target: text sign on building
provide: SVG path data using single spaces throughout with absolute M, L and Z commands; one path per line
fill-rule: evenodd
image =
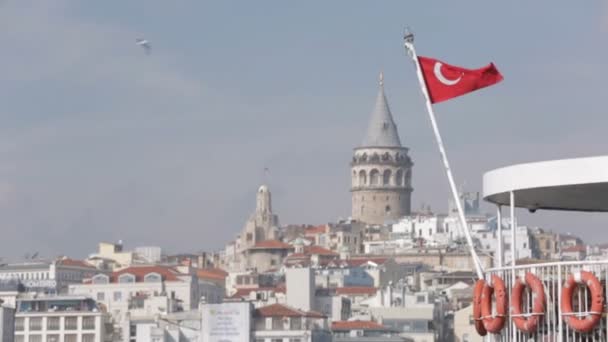
M 250 341 L 250 333 L 251 307 L 249 303 L 224 303 L 222 304 L 204 304 L 202 310 L 202 342 L 245 342 Z

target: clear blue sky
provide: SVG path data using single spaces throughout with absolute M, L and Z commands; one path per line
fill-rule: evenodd
M 580 3 L 553 1 L 491 3 L 484 1 L 452 2 L 406 1 L 192 1 L 8 1 L 0 2 L 2 65 L 0 76 L 0 221 L 4 256 L 15 257 L 38 251 L 47 256 L 62 254 L 81 256 L 94 251 L 97 241 L 124 239 L 128 246 L 158 244 L 173 252 L 218 249 L 240 231 L 254 206 L 254 194 L 268 166 L 275 210 L 283 223 L 322 223 L 350 215 L 349 163 L 353 147 L 361 142 L 376 93 L 378 72 L 384 71 L 387 95 L 404 144 L 410 148 L 414 163 L 414 209 L 427 202 L 438 212 L 446 210 L 448 192 L 411 63 L 406 59 L 400 38 L 405 24 L 414 30 L 419 53 L 472 69 L 493 60 L 506 78 L 500 85 L 435 106 L 458 181 L 473 191 L 481 190 L 482 172 L 512 163 L 543 159 L 606 154 L 605 133 L 608 121 L 605 105 L 608 47 L 608 2 L 599 0 Z M 572 215 L 540 213 L 523 217 L 525 223 L 577 234 L 590 241 L 608 241 L 605 215 Z M 137 36 L 151 40 L 153 54 L 146 56 L 134 43 Z

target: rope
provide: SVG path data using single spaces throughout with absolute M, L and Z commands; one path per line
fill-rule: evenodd
M 536 313 L 532 312 L 532 313 L 513 314 L 509 315 L 512 317 L 523 317 L 538 316 L 542 316 L 546 314 L 544 312 L 540 313 Z
M 602 312 L 596 312 L 590 311 L 588 312 L 579 312 L 563 313 L 560 315 L 565 316 L 579 316 L 596 315 L 601 315 L 604 313 Z
M 496 315 L 482 316 L 478 319 L 475 320 L 482 320 L 488 318 L 495 318 L 504 317 L 508 317 L 508 315 L 500 315 L 498 314 Z

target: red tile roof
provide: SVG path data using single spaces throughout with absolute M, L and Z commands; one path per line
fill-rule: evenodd
M 221 269 L 217 268 L 205 268 L 203 269 L 197 269 L 197 275 L 199 279 L 206 279 L 219 280 L 224 281 L 228 275 L 228 273 Z
M 307 254 L 314 254 L 328 256 L 338 256 L 338 254 L 328 249 L 316 245 L 312 245 L 310 246 L 304 247 L 304 253 Z
M 586 246 L 584 245 L 574 245 L 576 246 L 571 246 L 563 249 L 562 252 L 585 252 L 586 250 Z
M 286 305 L 280 304 L 272 304 L 272 305 L 261 307 L 255 310 L 254 315 L 258 317 L 298 317 L 321 318 L 326 318 L 326 316 L 320 313 L 312 311 L 307 312 L 290 307 Z
M 305 235 L 313 235 L 322 234 L 327 232 L 327 225 L 320 225 L 318 226 L 317 226 L 306 228 L 305 233 Z
M 335 289 L 337 295 L 368 295 L 370 296 L 376 294 L 377 290 L 377 288 L 373 287 L 339 287 Z
M 335 330 L 391 330 L 390 329 L 376 322 L 372 321 L 362 321 L 356 320 L 358 321 L 336 321 L 332 322 L 331 330 Z
M 181 274 L 173 269 L 169 267 L 161 266 L 132 266 L 113 273 L 112 272 L 111 278 L 112 282 L 116 282 L 119 276 L 123 274 L 131 274 L 135 276 L 137 282 L 143 281 L 145 276 L 151 273 L 156 273 L 160 274 L 164 281 L 177 281 L 181 280 L 177 277 Z
M 255 244 L 252 248 L 257 249 L 293 249 L 293 246 L 290 245 L 286 243 L 276 240 L 264 240 L 266 241 L 261 241 Z
M 65 259 L 60 259 L 58 262 L 59 265 L 68 266 L 80 267 L 87 268 L 96 269 L 96 267 L 82 260 L 71 259 L 69 258 L 63 258 Z
M 265 292 L 282 293 L 286 293 L 286 289 L 284 285 L 281 286 L 273 287 L 246 288 L 237 289 L 237 291 L 230 297 L 233 298 L 238 298 L 249 297 L 252 291 L 253 292 Z

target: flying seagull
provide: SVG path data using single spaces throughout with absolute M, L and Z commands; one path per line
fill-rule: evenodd
M 146 54 L 150 54 L 151 50 L 151 46 L 148 40 L 146 39 L 137 38 L 136 40 L 136 44 L 143 47 Z

